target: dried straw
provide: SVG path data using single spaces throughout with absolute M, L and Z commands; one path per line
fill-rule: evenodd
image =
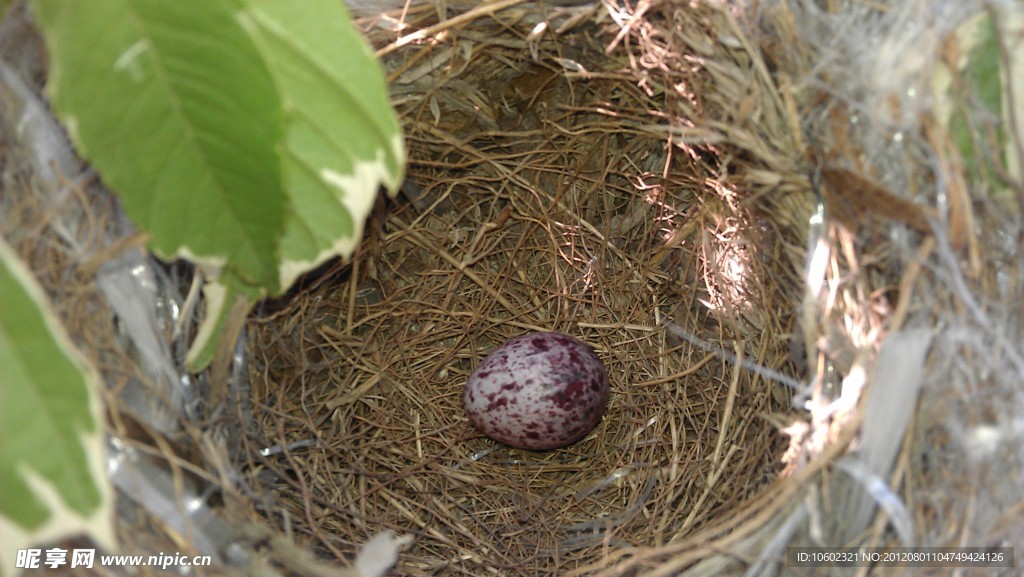
M 409 144 L 409 181 L 398 201 L 381 201 L 355 258 L 310 274 L 286 297 L 263 304 L 248 329 L 251 396 L 237 407 L 212 407 L 201 423 L 184 420 L 182 438 L 168 439 L 121 415 L 116 393 L 109 398 L 114 433 L 183 478 L 200 479 L 247 546 L 266 558 L 256 573 L 330 574 L 319 561 L 347 566 L 361 543 L 386 528 L 415 537 L 394 573 L 404 575 L 579 575 L 768 574 L 780 568 L 786 545 L 839 544 L 993 545 L 1023 542 L 1022 437 L 1020 203 L 971 183 L 949 138 L 918 94 L 949 50 L 949 33 L 981 4 L 768 0 L 738 6 L 709 1 L 551 5 L 521 2 L 416 5 L 364 18 L 359 24 L 382 55 Z M 613 393 L 607 414 L 594 433 L 570 448 L 541 454 L 508 449 L 473 432 L 461 411 L 461 386 L 477 362 L 506 339 L 532 330 L 560 330 L 593 344 L 610 371 Z M 122 346 L 92 285 L 98 257 L 81 259 L 51 223 L 53 210 L 80 210 L 85 237 L 116 220 L 117 204 L 87 188 L 61 207 L 39 201 L 17 158 L 6 154 L 2 233 L 39 272 L 71 333 L 113 384 L 146 379 Z M 189 538 L 157 522 L 149 534 L 145 512 L 125 510 L 118 531 L 130 549 L 189 547 Z M 923 357 L 903 374 L 884 360 L 916 347 Z M 904 393 L 893 419 L 881 419 L 886 388 Z M 879 431 L 903 440 L 895 452 L 870 449 Z M 237 452 L 219 431 L 244 425 Z M 873 511 L 876 501 L 891 505 L 852 523 L 843 511 Z M 99 243 L 81 254 L 103 255 L 119 249 Z M 892 383 L 908 373 L 919 389 Z
M 769 176 L 794 163 L 786 125 L 777 108 L 766 124 L 759 121 L 763 83 L 750 87 L 735 71 L 752 63 L 740 47 L 726 61 L 701 61 L 672 49 L 707 43 L 724 14 L 709 7 L 684 10 L 662 5 L 622 28 L 598 5 L 560 10 L 525 4 L 434 25 L 434 13 L 420 13 L 409 29 L 432 31 L 412 45 L 371 29 L 371 39 L 392 41 L 383 50 L 410 147 L 410 198 L 381 208 L 351 265 L 308 279 L 308 287 L 267 309 L 255 324 L 249 352 L 259 387 L 254 399 L 258 421 L 248 453 L 271 445 L 280 451 L 251 463 L 250 474 L 263 485 L 269 519 L 324 555 L 345 560 L 368 535 L 386 528 L 417 537 L 400 562 L 398 574 L 565 574 L 592 564 L 608 564 L 629 547 L 675 544 L 745 503 L 780 473 L 784 441 L 769 416 L 788 407 L 789 389 L 724 358 L 750 359 L 747 364 L 792 372 L 789 338 L 801 240 L 799 183 Z M 565 450 L 539 454 L 510 450 L 472 431 L 461 409 L 461 389 L 474 365 L 502 341 L 534 329 L 572 333 L 594 346 L 611 373 L 613 396 L 602 424 L 586 440 Z M 705 123 L 745 96 L 752 100 L 743 122 L 765 132 L 754 138 L 736 117 Z M 544 19 L 562 33 L 530 37 Z M 754 177 L 771 180 L 754 188 L 740 175 L 755 167 Z M 658 36 L 671 30 L 690 31 L 681 39 Z M 771 219 L 778 205 L 789 207 L 784 218 Z M 747 198 L 749 189 L 763 193 L 761 202 Z M 675 18 L 679 27 L 658 29 Z

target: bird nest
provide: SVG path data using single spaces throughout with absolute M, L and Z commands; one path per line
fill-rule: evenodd
M 257 307 L 236 363 L 236 403 L 181 418 L 185 432 L 172 442 L 113 417 L 113 433 L 208 486 L 205 502 L 238 529 L 232 534 L 273 567 L 308 575 L 326 575 L 323 563 L 347 565 L 369 539 L 386 529 L 406 537 L 395 575 L 612 575 L 729 574 L 782 564 L 785 545 L 997 544 L 1023 541 L 1020 453 L 1011 441 L 1021 435 L 1020 294 L 1018 201 L 972 185 L 940 125 L 910 90 L 925 76 L 918 68 L 888 68 L 903 84 L 870 85 L 864 45 L 911 36 L 898 24 L 921 8 L 850 2 L 763 2 L 741 9 L 727 2 L 437 4 L 376 13 L 357 20 L 384 63 L 408 146 L 407 181 L 398 198 L 380 200 L 354 257 L 308 274 L 285 296 Z M 607 367 L 612 393 L 604 418 L 589 436 L 565 449 L 535 453 L 505 447 L 473 431 L 461 407 L 461 392 L 469 373 L 492 349 L 523 332 L 551 330 L 571 334 L 592 346 Z M 87 263 L 31 240 L 54 210 L 5 193 L 4 235 L 34 262 L 71 331 L 109 376 L 132 370 L 109 322 L 98 322 L 93 272 L 128 242 L 96 248 Z M 162 536 L 188 548 L 188 532 L 158 523 L 155 537 L 146 537 L 147 512 L 122 512 L 121 539 L 145 550 Z M 945 43 L 957 21 L 979 6 L 969 2 L 929 33 L 932 66 L 950 56 Z M 99 192 L 83 192 L 89 224 L 109 229 L 117 207 Z M 106 401 L 118 416 L 117 390 Z
M 402 558 L 400 572 L 411 574 L 566 574 L 624 547 L 678 541 L 739 507 L 779 475 L 786 443 L 770 416 L 789 407 L 788 387 L 728 360 L 739 358 L 791 375 L 792 294 L 794 242 L 803 247 L 798 221 L 769 223 L 767 216 L 782 198 L 748 203 L 738 191 L 744 184 L 723 172 L 719 156 L 739 152 L 690 144 L 695 135 L 674 132 L 707 116 L 709 72 L 668 53 L 669 45 L 633 46 L 633 36 L 614 42 L 620 29 L 594 6 L 550 12 L 527 6 L 482 14 L 463 25 L 438 30 L 418 45 L 392 52 L 385 59 L 410 152 L 406 198 L 380 206 L 354 259 L 319 273 L 255 320 L 248 350 L 253 370 L 255 429 L 248 454 L 273 445 L 274 456 L 254 461 L 248 470 L 261 476 L 269 519 L 296 532 L 316 550 L 341 557 L 382 528 L 415 536 L 415 544 Z M 586 439 L 561 451 L 535 452 L 510 449 L 479 435 L 469 425 L 460 400 L 468 375 L 490 350 L 525 331 L 553 331 L 574 335 L 593 347 L 608 369 L 613 394 L 602 422 Z M 673 84 L 687 86 L 682 94 L 639 62 L 664 51 Z M 710 33 L 721 13 L 703 8 L 687 16 L 702 36 Z M 530 34 L 543 23 L 563 31 Z M 736 158 L 735 170 L 746 170 L 751 160 Z M 637 85 L 637 75 L 651 74 L 647 85 Z

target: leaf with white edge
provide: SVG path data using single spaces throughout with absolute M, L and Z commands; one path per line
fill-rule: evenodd
M 280 292 L 278 261 L 287 203 L 278 148 L 284 136 L 284 114 L 278 92 L 259 50 L 240 21 L 237 0 L 109 0 L 86 2 L 78 0 L 34 0 L 32 5 L 47 42 L 51 66 L 48 90 L 55 108 L 64 121 L 80 153 L 89 160 L 109 186 L 119 194 L 126 211 L 138 227 L 150 235 L 150 248 L 163 258 L 185 257 L 201 265 L 208 277 L 216 279 L 224 268 L 245 282 L 274 293 Z
M 244 21 L 264 55 L 287 110 L 286 133 L 282 154 L 286 190 L 291 199 L 283 241 L 280 285 L 287 288 L 295 278 L 333 256 L 350 256 L 362 235 L 363 224 L 374 203 L 381 184 L 394 194 L 401 183 L 404 166 L 404 144 L 397 118 L 389 103 L 385 79 L 379 62 L 352 23 L 343 2 L 335 0 L 308 0 L 296 3 L 271 0 L 239 0 L 246 7 Z
M 101 546 L 113 549 L 111 491 L 105 474 L 104 445 L 98 376 L 76 351 L 53 316 L 42 289 L 6 243 L 0 239 L 0 536 L 0 574 L 3 567 L 13 567 L 17 550 L 78 534 L 89 534 Z
M 206 367 L 215 359 L 216 355 L 223 353 L 225 363 L 232 357 L 230 348 L 236 343 L 253 304 L 261 298 L 262 294 L 250 286 L 240 282 L 229 274 L 216 281 L 204 284 L 203 291 L 206 304 L 206 316 L 186 356 L 186 367 L 191 371 L 196 372 Z M 212 389 L 215 398 L 221 398 L 223 383 L 213 378 Z
M 227 291 L 225 298 L 212 304 L 187 358 L 189 369 L 198 370 L 210 363 L 222 340 L 235 334 L 225 319 L 237 316 L 237 294 L 249 301 L 285 291 L 299 275 L 336 255 L 350 256 L 362 234 L 363 224 L 382 184 L 394 194 L 400 184 L 405 161 L 402 134 L 388 101 L 384 75 L 371 50 L 353 26 L 344 5 L 334 0 L 308 0 L 297 4 L 264 0 L 105 0 L 97 3 L 72 0 L 33 0 L 51 55 L 50 91 L 55 108 L 62 115 L 77 146 L 121 197 L 129 217 L 150 236 L 150 247 L 162 258 L 183 257 L 198 263 L 213 286 L 210 294 Z
M 219 282 L 210 282 L 203 286 L 206 308 L 204 320 L 186 356 L 186 365 L 189 370 L 195 372 L 209 365 L 215 354 L 220 340 L 225 333 L 229 314 L 231 309 L 230 303 L 233 295 L 228 294 L 232 285 L 226 285 Z

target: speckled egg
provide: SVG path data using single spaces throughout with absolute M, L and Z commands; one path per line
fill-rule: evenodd
M 482 433 L 502 443 L 522 449 L 541 450 L 564 447 L 586 436 L 600 420 L 609 397 L 609 384 L 606 371 L 601 361 L 589 346 L 570 336 L 555 332 L 539 332 L 520 336 L 507 342 L 488 355 L 470 375 L 463 393 L 463 403 L 471 424 Z

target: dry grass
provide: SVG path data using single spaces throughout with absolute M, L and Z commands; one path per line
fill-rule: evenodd
M 446 42 L 428 41 L 391 52 L 386 60 L 410 148 L 409 178 L 423 196 L 381 208 L 350 267 L 325 273 L 257 320 L 249 349 L 260 390 L 255 399 L 259 425 L 251 450 L 273 445 L 285 450 L 251 465 L 274 503 L 267 515 L 323 554 L 343 559 L 371 534 L 386 528 L 417 536 L 397 570 L 403 574 L 564 574 L 630 547 L 676 543 L 751 499 L 779 474 L 784 441 L 768 416 L 787 407 L 789 391 L 664 330 L 665 323 L 768 368 L 790 368 L 789 335 L 792 318 L 793 261 L 799 259 L 798 213 L 772 221 L 777 204 L 800 208 L 799 184 L 781 179 L 751 190 L 745 173 L 756 166 L 762 179 L 777 169 L 760 156 L 792 164 L 778 110 L 763 125 L 757 89 L 726 76 L 751 63 L 742 50 L 716 67 L 669 49 L 705 43 L 725 16 L 716 10 L 653 9 L 608 50 L 621 29 L 598 11 L 556 37 L 545 35 L 531 58 L 529 33 L 545 12 L 532 4 L 474 18 L 446 30 Z M 595 347 L 611 373 L 613 396 L 603 422 L 589 438 L 565 450 L 536 454 L 503 448 L 471 431 L 461 408 L 461 389 L 473 366 L 502 341 L 530 330 L 558 330 L 578 336 Z M 710 125 L 703 120 L 724 110 L 724 97 L 751 99 L 743 129 L 733 117 Z M 685 38 L 655 37 L 657 23 L 682 17 Z M 775 137 L 769 150 L 762 135 L 737 146 L 738 135 L 754 128 Z M 431 25 L 427 13 L 412 29 Z
M 329 564 L 346 564 L 370 536 L 388 528 L 414 537 L 394 572 L 403 575 L 610 575 L 737 574 L 774 565 L 786 543 L 897 544 L 884 514 L 852 536 L 838 512 L 865 497 L 840 471 L 858 458 L 868 395 L 859 395 L 887 376 L 872 372 L 887 336 L 908 327 L 932 328 L 920 402 L 894 463 L 879 474 L 904 504 L 918 545 L 1020 543 L 1021 468 L 1020 327 L 1019 205 L 972 185 L 940 122 L 902 100 L 864 94 L 863 57 L 832 37 L 828 26 L 847 18 L 867 39 L 886 18 L 899 22 L 896 4 L 838 1 L 820 3 L 761 2 L 744 11 L 720 2 L 609 4 L 559 8 L 523 2 L 417 7 L 359 21 L 384 60 L 409 145 L 409 187 L 397 201 L 380 201 L 355 258 L 311 273 L 288 296 L 262 305 L 250 323 L 247 350 L 252 395 L 236 408 L 216 407 L 174 439 L 131 431 L 111 394 L 112 430 L 178 471 L 194 470 L 252 550 L 296 574 L 325 574 L 284 542 L 291 538 Z M 461 410 L 461 389 L 473 366 L 502 341 L 531 330 L 559 330 L 588 341 L 608 366 L 613 392 L 607 414 L 592 435 L 567 449 L 537 454 L 505 448 L 473 432 Z M 58 208 L 5 179 L 3 234 L 33 265 L 77 340 L 117 390 L 140 373 L 96 296 L 91 277 L 112 248 L 99 231 L 114 229 L 115 203 L 90 188 Z M 51 224 L 54 210 L 73 211 L 93 243 L 71 249 Z M 124 521 L 121 538 L 144 548 L 153 542 Z M 243 424 L 239 448 L 219 446 L 221 429 L 236 430 Z M 157 532 L 185 547 L 186 538 L 160 526 Z

